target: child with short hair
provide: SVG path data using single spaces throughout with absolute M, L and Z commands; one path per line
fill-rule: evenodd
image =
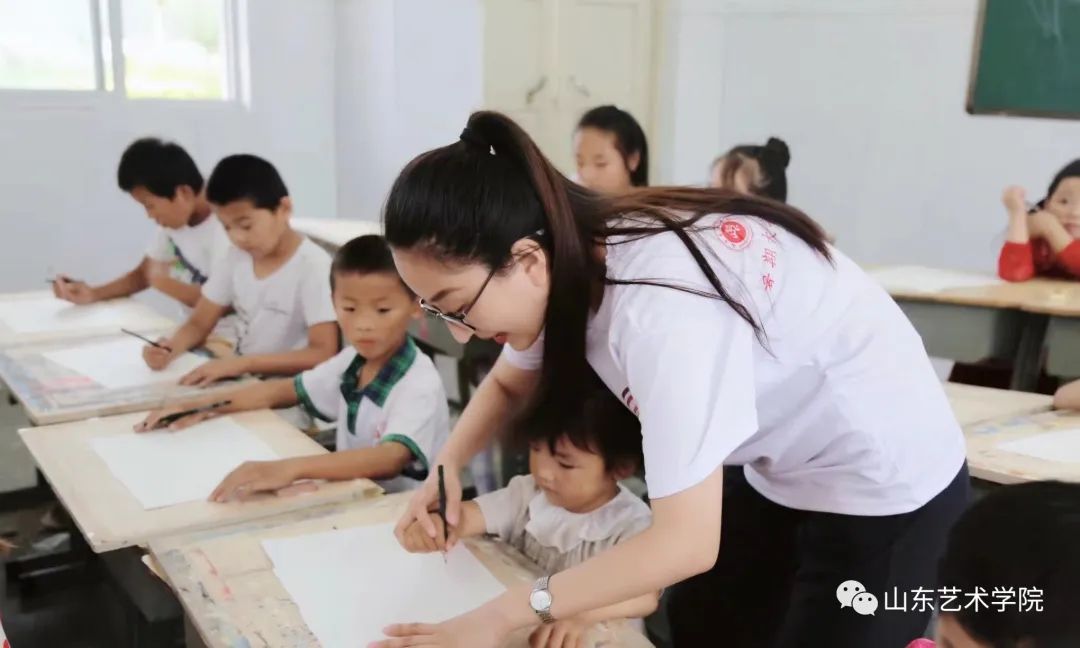
M 999 276 L 1008 281 L 1024 281 L 1036 276 L 1076 279 L 1080 277 L 1080 158 L 1067 165 L 1056 174 L 1049 186 L 1046 197 L 1030 209 L 1026 201 L 1024 188 L 1016 186 L 1007 187 L 1002 200 L 1009 214 L 1007 239 L 1000 253 L 998 267 Z
M 963 595 L 981 589 L 990 594 L 998 587 L 1014 592 L 1009 605 L 961 605 L 959 611 L 941 611 L 937 627 L 937 648 L 1071 648 L 1080 645 L 1080 521 L 1080 484 L 1045 481 L 1003 487 L 990 493 L 964 513 L 951 531 L 940 569 L 940 586 L 958 590 Z M 1021 587 L 1031 592 L 1025 610 L 1021 604 Z M 917 640 L 911 647 L 933 646 L 925 640 Z
M 737 145 L 714 161 L 710 169 L 709 187 L 730 189 L 740 193 L 760 196 L 783 202 L 787 201 L 787 185 L 786 170 L 790 162 L 790 152 L 786 143 L 779 138 L 770 137 L 764 145 Z
M 134 141 L 122 154 L 117 171 L 118 186 L 145 209 L 146 213 L 158 226 L 154 239 L 139 264 L 126 274 L 106 284 L 94 286 L 59 275 L 53 283 L 54 296 L 78 304 L 83 304 L 129 296 L 151 287 L 157 289 L 183 305 L 186 315 L 201 297 L 201 288 L 228 247 L 228 241 L 206 198 L 203 177 L 189 154 L 176 143 L 148 137 Z
M 573 566 L 645 530 L 652 524 L 650 507 L 618 482 L 632 475 L 642 462 L 640 422 L 595 376 L 592 388 L 573 427 L 555 434 L 526 420 L 518 433 L 529 443 L 529 474 L 512 478 L 506 487 L 463 504 L 459 523 L 449 531 L 451 544 L 458 539 L 490 533 L 515 547 L 549 576 Z M 656 610 L 659 595 L 648 595 L 537 628 L 530 645 L 554 648 L 572 644 L 596 622 L 621 618 L 641 619 Z M 403 533 L 403 547 L 412 552 L 429 552 L 443 549 L 442 520 L 436 520 L 436 538 L 429 537 L 419 522 L 413 522 Z
M 232 155 L 219 162 L 208 181 L 207 195 L 233 245 L 207 283 L 191 317 L 179 330 L 156 346 L 144 346 L 143 357 L 152 369 L 163 369 L 175 358 L 203 343 L 220 319 L 232 309 L 236 314 L 236 356 L 208 361 L 182 378 L 180 383 L 201 386 L 219 380 L 246 374 L 291 375 L 309 369 L 332 357 L 338 350 L 338 335 L 327 277 L 330 273 L 330 259 L 326 252 L 290 227 L 292 203 L 283 180 L 271 163 L 253 155 Z
M 364 477 L 378 481 L 389 492 L 409 489 L 421 483 L 428 475 L 431 460 L 445 442 L 449 426 L 449 411 L 442 381 L 432 361 L 419 350 L 406 331 L 411 321 L 421 316 L 417 300 L 397 274 L 390 251 L 382 237 L 372 235 L 355 238 L 337 251 L 331 272 L 334 306 L 347 347 L 331 359 L 290 379 L 277 379 L 248 386 L 226 396 L 217 395 L 149 414 L 136 431 L 152 430 L 163 416 L 225 399 L 232 403 L 214 410 L 214 415 L 257 409 L 289 407 L 300 403 L 314 417 L 337 422 L 335 454 L 245 463 L 229 474 L 210 496 L 213 501 L 237 500 L 253 492 L 277 490 L 303 479 L 343 480 Z M 210 416 L 206 413 L 187 416 L 170 425 L 171 430 L 185 428 Z

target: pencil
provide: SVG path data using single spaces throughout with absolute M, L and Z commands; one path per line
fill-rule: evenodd
M 178 420 L 187 416 L 211 411 L 226 406 L 231 405 L 231 400 L 224 400 L 201 407 L 194 408 L 167 415 L 158 420 L 154 429 L 159 429 L 167 426 Z
M 444 467 L 441 463 L 437 468 L 438 474 L 439 504 L 439 514 L 442 520 L 443 524 L 444 547 L 443 552 L 444 562 L 446 562 L 446 550 L 448 539 L 448 525 L 446 515 L 447 502 L 444 471 Z
M 152 346 L 168 352 L 172 352 L 169 347 L 154 341 L 136 332 L 124 328 L 120 328 L 122 332 L 129 335 L 137 338 Z

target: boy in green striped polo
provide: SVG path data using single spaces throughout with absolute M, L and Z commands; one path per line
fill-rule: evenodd
M 238 499 L 255 492 L 279 490 L 303 479 L 341 480 L 365 477 L 378 481 L 388 493 L 408 489 L 421 484 L 430 470 L 430 463 L 447 437 L 449 424 L 447 401 L 442 382 L 431 360 L 418 350 L 406 331 L 411 320 L 421 316 L 416 299 L 397 275 L 387 243 L 379 236 L 362 236 L 347 243 L 336 253 L 331 272 L 334 307 L 347 347 L 331 359 L 290 379 L 272 380 L 245 387 L 229 395 L 207 398 L 151 413 L 136 429 L 153 429 L 160 418 L 170 413 L 228 399 L 231 403 L 212 412 L 215 416 L 254 409 L 289 407 L 298 403 L 314 416 L 337 424 L 337 452 L 329 455 L 244 463 L 227 476 L 210 496 L 215 502 Z M 204 420 L 205 413 L 182 418 L 169 427 L 179 429 Z

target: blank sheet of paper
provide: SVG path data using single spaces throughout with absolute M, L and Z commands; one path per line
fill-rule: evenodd
M 999 444 L 997 449 L 1055 462 L 1080 464 L 1080 428 L 1072 428 L 1048 432 L 1017 440 Z
M 225 417 L 208 421 L 177 432 L 161 431 L 93 438 L 91 447 L 100 456 L 114 476 L 126 487 L 146 510 L 192 501 L 205 500 L 226 475 L 245 461 L 261 461 L 279 459 L 278 455 L 252 432 L 229 418 Z
M 299 608 L 304 620 L 323 648 L 355 648 L 384 637 L 381 629 L 393 623 L 413 622 L 440 622 L 473 609 L 505 591 L 502 585 L 465 546 L 460 544 L 448 554 L 445 565 L 442 554 L 410 554 L 401 548 L 393 534 L 393 525 L 387 524 L 337 530 L 288 538 L 264 540 L 261 544 L 274 565 L 274 572 Z
M 0 302 L 0 318 L 13 332 L 22 333 L 53 332 L 91 328 L 114 327 L 118 329 L 146 319 L 146 308 L 134 302 L 125 301 L 115 302 L 107 302 L 85 305 L 77 305 L 52 297 L 40 298 Z
M 134 338 L 125 338 L 104 342 L 78 345 L 68 348 L 46 352 L 42 354 L 46 359 L 66 367 L 104 387 L 111 389 L 121 389 L 146 385 L 175 384 L 186 374 L 207 361 L 207 358 L 190 353 L 178 357 L 167 367 L 160 371 L 151 370 L 143 360 L 142 351 L 145 344 Z
M 873 271 L 870 275 L 889 291 L 925 293 L 936 293 L 951 289 L 993 286 L 1004 282 L 993 276 L 934 269 L 918 266 L 899 266 Z

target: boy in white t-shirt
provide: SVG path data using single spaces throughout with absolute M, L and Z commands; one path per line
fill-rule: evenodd
M 144 346 L 143 357 L 152 369 L 163 369 L 176 357 L 201 344 L 231 307 L 236 313 L 236 356 L 209 361 L 183 377 L 180 383 L 200 386 L 222 379 L 248 374 L 271 375 L 291 375 L 311 368 L 333 356 L 338 351 L 338 336 L 328 282 L 330 259 L 326 252 L 289 227 L 292 204 L 283 180 L 271 163 L 253 155 L 232 155 L 219 162 L 208 181 L 207 194 L 232 244 L 203 289 L 203 294 L 189 320 L 170 338 L 160 341 L 158 346 Z
M 153 429 L 161 416 L 221 400 L 231 400 L 230 405 L 215 410 L 215 414 L 300 404 L 313 416 L 337 423 L 335 454 L 264 462 L 247 462 L 233 471 L 211 495 L 216 502 L 237 499 L 253 492 L 282 489 L 297 481 L 309 479 L 342 480 L 364 477 L 376 480 L 389 492 L 404 490 L 420 484 L 429 474 L 430 463 L 448 435 L 449 415 L 445 390 L 433 362 L 419 350 L 406 332 L 410 322 L 421 315 L 416 299 L 397 275 L 388 246 L 381 237 L 372 235 L 355 238 L 338 251 L 330 273 L 335 311 L 348 346 L 336 356 L 293 378 L 262 382 L 238 390 L 230 395 L 212 397 L 151 413 L 135 430 Z M 177 430 L 205 419 L 206 413 L 182 418 L 170 427 Z
M 122 154 L 117 173 L 118 185 L 146 210 L 147 215 L 159 226 L 152 242 L 139 264 L 125 275 L 105 284 L 94 286 L 59 275 L 53 283 L 54 295 L 78 305 L 133 295 L 152 286 L 183 305 L 185 316 L 199 300 L 202 286 L 211 274 L 214 264 L 228 249 L 228 240 L 218 220 L 214 218 L 205 194 L 203 177 L 187 152 L 177 144 L 153 138 L 135 140 Z

